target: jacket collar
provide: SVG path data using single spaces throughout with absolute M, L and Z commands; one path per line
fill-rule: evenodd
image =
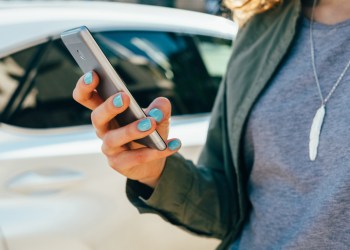
M 242 198 L 240 205 L 240 211 L 241 215 L 245 215 L 247 210 L 244 200 L 246 196 L 245 192 L 246 184 L 245 168 L 243 163 L 242 150 L 242 139 L 246 122 L 252 107 L 269 82 L 286 53 L 292 42 L 296 31 L 298 20 L 301 14 L 301 5 L 300 0 L 284 0 L 281 5 L 265 13 L 257 15 L 242 28 L 239 33 L 235 42 L 232 55 L 228 67 L 228 71 L 226 85 L 226 96 L 227 126 L 229 137 L 230 149 L 233 156 L 233 164 L 235 168 L 235 172 L 238 182 L 238 192 Z M 246 216 L 239 216 L 242 220 Z

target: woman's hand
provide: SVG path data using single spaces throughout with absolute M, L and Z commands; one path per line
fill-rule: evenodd
M 130 98 L 126 93 L 120 92 L 112 96 L 105 101 L 98 95 L 96 88 L 99 82 L 98 75 L 94 72 L 89 72 L 79 79 L 73 93 L 73 98 L 82 105 L 92 110 L 91 119 L 97 135 L 103 142 L 102 147 L 102 151 L 106 156 L 111 167 L 126 177 L 143 183 L 153 188 L 155 187 L 160 177 L 163 170 L 166 158 L 174 153 L 180 148 L 181 144 L 179 139 L 167 140 L 169 129 L 169 122 L 171 114 L 171 105 L 168 99 L 164 98 L 156 98 L 144 112 L 150 117 L 136 121 L 120 128 L 113 118 L 127 109 L 130 102 Z M 148 148 L 132 141 L 145 137 L 153 132 L 156 129 L 168 146 L 166 150 L 162 151 Z

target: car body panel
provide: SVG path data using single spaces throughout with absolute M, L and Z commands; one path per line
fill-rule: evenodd
M 46 40 L 51 36 L 56 37 L 62 32 L 73 27 L 86 26 L 92 31 L 109 30 L 136 30 L 173 31 L 178 32 L 220 36 L 224 38 L 233 39 L 234 35 L 237 31 L 237 26 L 232 22 L 224 18 L 219 18 L 206 14 L 160 7 L 150 6 L 142 6 L 120 3 L 94 2 L 79 2 L 49 3 L 45 2 L 37 3 L 12 3 L 0 2 L 0 6 L 8 6 L 5 8 L 0 8 L 0 15 L 2 18 L 0 25 L 0 57 L 16 52 L 19 48 L 23 49 L 29 46 L 33 46 Z
M 101 249 L 105 250 L 114 249 L 148 249 L 212 249 L 218 244 L 217 240 L 204 239 L 196 237 L 164 222 L 160 217 L 153 215 L 139 215 L 128 201 L 125 195 L 125 178 L 109 167 L 104 157 L 100 152 L 101 141 L 97 139 L 91 126 L 85 126 L 85 128 L 72 128 L 68 134 L 66 129 L 59 129 L 53 134 L 51 130 L 41 134 L 35 131 L 21 136 L 10 127 L 4 130 L 12 130 L 12 134 L 6 133 L 1 129 L 0 135 L 2 139 L 0 148 L 7 148 L 0 153 L 0 181 L 2 185 L 0 189 L 0 225 L 5 236 L 10 249 L 23 249 L 24 245 L 26 250 L 42 249 L 54 243 L 56 248 L 49 249 Z M 196 160 L 203 144 L 204 136 L 198 137 L 194 134 L 188 135 L 189 130 L 203 135 L 207 129 L 208 117 L 204 116 L 196 123 L 187 124 L 185 119 L 173 123 L 172 128 L 176 132 L 172 135 L 182 139 L 184 145 L 181 152 L 184 156 Z M 190 137 L 195 137 L 197 141 L 185 140 Z M 136 242 L 131 236 L 137 237 Z
M 70 155 L 74 155 L 97 154 L 101 153 L 101 140 L 97 138 L 92 126 L 88 125 L 84 125 L 80 126 L 63 128 L 43 129 L 30 129 L 17 127 L 0 123 L 0 160 L 6 160 L 25 159 L 47 157 L 54 157 Z M 184 148 L 182 153 L 192 160 L 196 161 L 199 156 L 190 154 L 185 151 L 187 147 L 192 148 L 201 147 L 205 141 L 205 135 L 208 128 L 209 114 L 203 115 L 192 116 L 174 117 L 172 120 L 169 138 L 181 138 Z

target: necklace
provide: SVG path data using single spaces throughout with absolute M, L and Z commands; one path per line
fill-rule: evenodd
M 349 61 L 335 83 L 326 97 L 324 99 L 321 89 L 316 69 L 315 61 L 315 57 L 313 37 L 313 29 L 314 11 L 316 4 L 317 0 L 314 0 L 311 17 L 310 26 L 310 45 L 311 59 L 313 71 L 317 87 L 321 101 L 321 105 L 318 109 L 313 119 L 312 124 L 310 131 L 309 142 L 309 156 L 311 161 L 315 160 L 317 156 L 318 148 L 320 137 L 322 127 L 326 113 L 326 105 L 332 95 L 340 83 L 344 76 L 350 66 L 350 59 Z

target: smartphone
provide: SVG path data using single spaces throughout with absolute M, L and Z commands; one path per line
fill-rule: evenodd
M 124 126 L 132 122 L 147 117 L 133 97 L 122 80 L 108 60 L 92 36 L 87 27 L 83 26 L 65 31 L 61 35 L 61 39 L 77 63 L 84 73 L 91 71 L 95 71 L 99 76 L 100 81 L 97 90 L 100 96 L 105 100 L 112 95 L 122 91 L 128 94 L 130 98 L 130 105 L 125 111 L 114 118 L 120 126 Z M 165 150 L 167 145 L 156 130 L 146 137 L 134 141 L 150 148 L 160 150 Z

